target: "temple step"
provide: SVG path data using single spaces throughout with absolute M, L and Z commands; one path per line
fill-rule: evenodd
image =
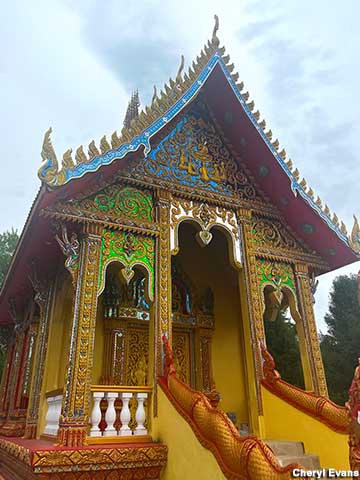
M 304 446 L 302 442 L 283 441 L 272 440 L 268 440 L 264 442 L 271 448 L 277 459 L 282 466 L 286 466 L 292 463 L 299 464 L 305 468 L 312 470 L 315 469 L 320 469 L 320 461 L 318 456 L 313 454 L 309 454 L 305 453 Z
M 308 454 L 303 454 L 305 455 L 297 456 L 283 455 L 277 456 L 277 460 L 278 460 L 281 466 L 286 466 L 294 463 L 299 464 L 303 467 L 310 470 L 316 470 L 320 469 L 320 463 L 318 455 Z

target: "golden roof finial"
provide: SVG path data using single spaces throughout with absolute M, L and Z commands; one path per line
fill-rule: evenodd
M 353 215 L 354 219 L 354 223 L 351 234 L 349 239 L 349 243 L 351 247 L 356 253 L 360 253 L 360 229 L 358 221 L 356 215 Z
M 44 137 L 41 154 L 41 156 L 44 162 L 50 158 L 52 161 L 56 160 L 56 154 L 52 145 L 51 139 L 52 127 L 48 127 L 50 128 L 45 132 Z
M 219 19 L 217 15 L 216 14 L 214 15 L 215 23 L 213 31 L 211 43 L 216 47 L 218 47 L 220 43 L 218 36 L 217 38 L 217 34 L 219 27 Z
M 151 104 L 153 105 L 155 101 L 156 101 L 158 97 L 157 94 L 157 89 L 155 84 L 154 86 L 152 100 Z
M 72 149 L 68 149 L 63 155 L 62 165 L 64 169 L 70 169 L 74 168 L 75 165 L 73 160 L 72 157 Z
M 41 155 L 43 162 L 43 164 L 38 171 L 38 175 L 41 181 L 49 184 L 56 176 L 58 173 L 58 162 L 56 154 L 52 144 L 51 139 L 52 128 L 50 127 L 45 133 L 43 142 L 42 147 Z

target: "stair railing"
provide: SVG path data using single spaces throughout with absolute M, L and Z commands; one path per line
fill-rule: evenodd
M 349 430 L 349 419 L 347 409 L 336 404 L 326 397 L 301 389 L 288 383 L 281 379 L 280 373 L 276 370 L 275 361 L 262 342 L 261 347 L 263 362 L 263 374 L 262 385 L 268 390 L 275 395 L 326 425 L 333 430 L 340 433 L 347 433 Z
M 242 437 L 225 413 L 211 405 L 206 396 L 201 392 L 193 390 L 178 378 L 175 370 L 171 348 L 165 335 L 163 339 L 164 349 L 164 376 L 160 378 L 160 385 L 175 408 L 189 424 L 202 445 L 213 453 L 220 467 L 227 479 L 236 480 L 265 480 L 280 480 L 291 479 L 293 469 L 302 467 L 295 464 L 291 464 L 285 467 L 280 466 L 271 450 L 264 442 L 253 436 Z

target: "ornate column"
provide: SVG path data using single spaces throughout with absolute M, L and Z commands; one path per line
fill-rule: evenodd
M 155 347 L 157 351 L 155 355 L 157 367 L 161 369 L 161 338 L 164 334 L 168 339 L 171 346 L 172 332 L 171 289 L 171 263 L 170 240 L 170 193 L 163 190 L 158 190 L 157 195 L 157 220 L 159 225 L 160 233 L 157 239 L 156 252 L 156 279 L 156 296 L 157 300 L 156 305 L 156 317 L 158 324 L 156 329 L 158 336 Z
M 19 383 L 19 377 L 21 372 L 20 367 L 23 356 L 23 353 L 25 341 L 25 334 L 22 328 L 21 321 L 21 317 L 16 309 L 15 301 L 12 298 L 11 305 L 11 314 L 15 325 L 14 329 L 15 337 L 13 351 L 12 362 L 10 366 L 8 386 L 4 402 L 4 406 L 7 413 L 6 421 L 5 422 L 1 429 L 1 434 L 8 436 L 19 436 L 23 434 L 24 424 L 19 422 L 16 413 L 16 403 L 17 391 Z
M 71 268 L 75 286 L 69 355 L 69 361 L 67 370 L 59 428 L 59 443 L 66 446 L 82 446 L 85 442 L 90 412 L 91 381 L 92 373 L 95 330 L 101 243 L 100 228 L 88 224 L 79 244 L 73 233 L 68 250 L 66 245 L 67 235 L 63 237 L 65 241 L 63 251 L 69 253 L 66 263 L 68 269 Z M 77 258 L 78 246 L 80 250 Z M 70 248 L 72 243 L 75 248 Z
M 13 359 L 15 347 L 13 337 L 9 342 L 7 348 L 6 357 L 4 363 L 0 393 L 0 420 L 1 424 L 0 428 L 1 428 L 7 416 L 7 406 L 8 390 L 10 379 L 11 371 L 11 367 L 13 363 Z
M 252 373 L 255 380 L 255 385 L 249 385 L 249 399 L 250 405 L 257 405 L 257 409 L 250 408 L 250 413 L 253 431 L 257 434 L 261 433 L 257 415 L 262 415 L 263 411 L 260 385 L 260 381 L 262 377 L 262 359 L 260 347 L 260 342 L 264 341 L 265 335 L 262 314 L 262 305 L 259 293 L 258 277 L 256 265 L 256 256 L 253 248 L 252 235 L 252 211 L 247 209 L 238 209 L 237 214 L 238 221 L 240 225 L 243 254 L 243 270 L 240 276 L 240 288 L 242 312 L 244 328 L 244 337 L 250 341 L 245 341 L 246 354 L 248 359 L 252 358 L 252 362 L 248 360 L 246 367 Z M 252 375 L 248 375 L 250 381 Z
M 35 264 L 33 262 L 31 271 L 30 280 L 33 286 L 35 294 L 34 300 L 39 307 L 39 320 L 37 333 L 37 337 L 34 355 L 32 373 L 29 388 L 29 397 L 26 422 L 24 437 L 30 439 L 36 438 L 38 425 L 40 398 L 44 374 L 45 360 L 47 351 L 49 328 L 54 289 L 54 282 L 50 282 L 46 279 L 39 280 L 36 270 Z
M 313 296 L 311 288 L 310 278 L 307 265 L 303 264 L 297 264 L 295 267 L 295 273 L 301 313 L 303 320 L 305 336 L 309 351 L 309 355 L 315 393 L 328 397 L 326 380 L 325 376 L 317 330 L 313 306 Z
M 28 404 L 29 386 L 32 370 L 34 346 L 37 335 L 38 325 L 37 318 L 32 317 L 29 325 L 26 331 L 21 364 L 20 368 L 18 384 L 15 401 L 15 408 L 26 411 Z

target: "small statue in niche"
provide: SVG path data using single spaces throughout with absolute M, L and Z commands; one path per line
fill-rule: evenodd
M 137 364 L 137 368 L 135 372 L 135 375 L 136 385 L 141 386 L 146 385 L 146 377 L 147 365 L 146 360 L 144 354 L 140 359 Z

